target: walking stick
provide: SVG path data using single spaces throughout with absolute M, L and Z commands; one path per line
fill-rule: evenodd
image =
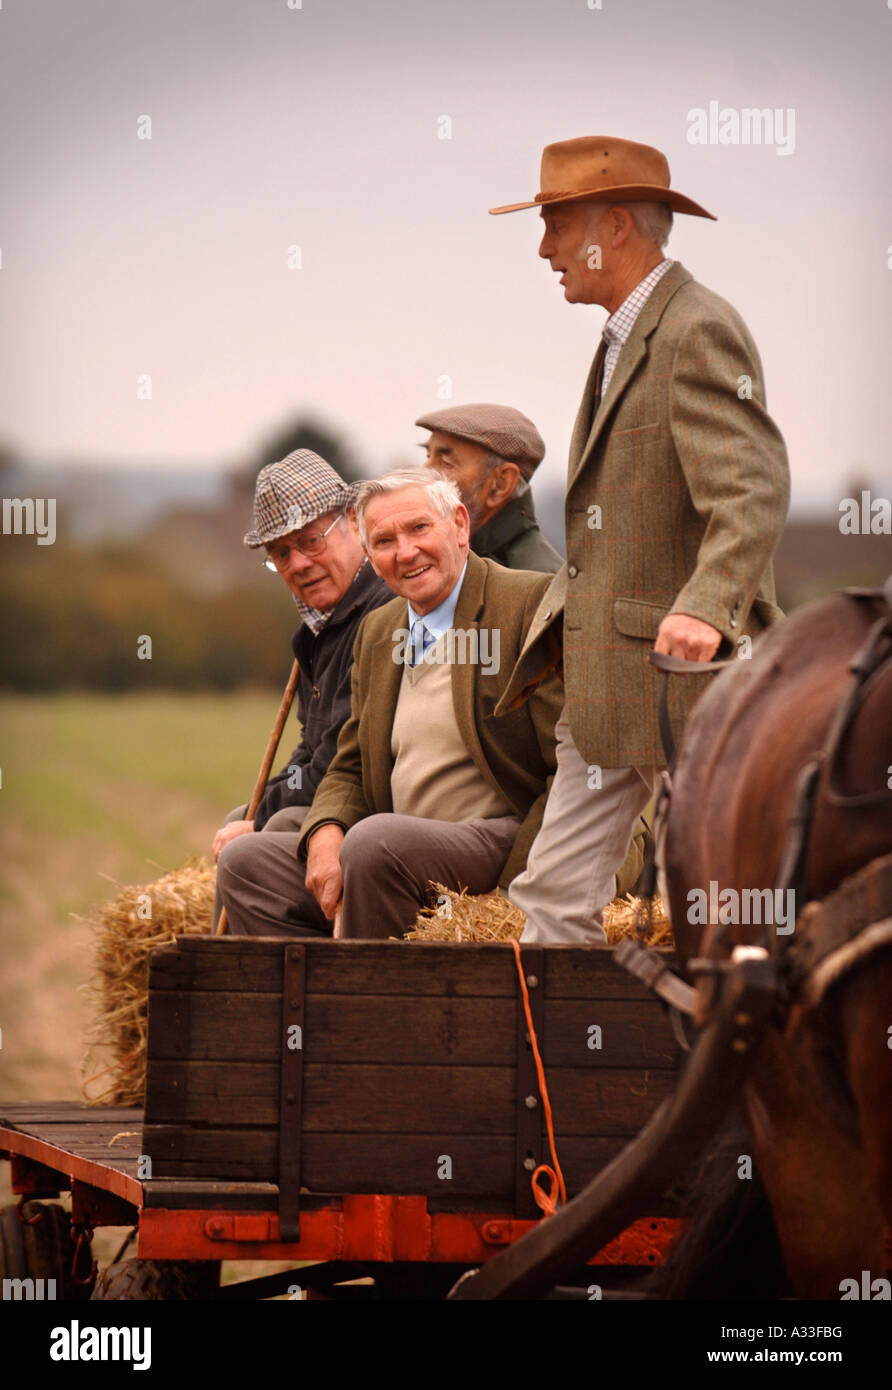
M 299 678 L 299 662 L 295 659 L 268 742 L 248 808 L 246 819 L 253 819 L 264 792 L 287 718 L 292 705 Z M 227 930 L 227 916 L 225 906 L 221 911 L 216 930 L 217 935 L 225 934 Z

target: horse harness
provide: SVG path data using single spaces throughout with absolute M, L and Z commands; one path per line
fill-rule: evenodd
M 807 899 L 807 861 L 820 777 L 826 767 L 824 796 L 832 805 L 855 809 L 889 803 L 892 786 L 852 794 L 843 789 L 842 761 L 848 736 L 869 693 L 892 662 L 892 574 L 881 588 L 852 588 L 842 591 L 854 601 L 883 599 L 886 608 L 849 664 L 852 680 L 833 717 L 824 745 L 808 760 L 799 777 L 776 889 L 794 892 L 793 902 L 804 902 L 792 939 L 783 943 L 777 962 L 777 1020 L 780 1024 L 794 1002 L 817 1006 L 837 979 L 878 950 L 892 946 L 892 853 L 877 859 L 848 878 L 822 900 Z M 764 928 L 761 945 L 732 947 L 729 925 L 714 925 L 709 931 L 707 955 L 690 960 L 688 968 L 697 981 L 696 988 L 684 983 L 657 953 L 629 937 L 618 944 L 614 953 L 618 962 L 644 982 L 669 1005 L 677 1040 L 689 1051 L 679 1015 L 695 1016 L 701 1024 L 714 1006 L 719 981 L 735 959 L 773 956 L 778 938 Z M 651 663 L 665 673 L 702 673 L 735 664 L 735 658 L 705 663 L 684 660 L 651 651 Z M 654 838 L 658 848 L 664 838 L 671 799 L 671 770 L 664 773 L 656 805 Z M 659 708 L 660 728 L 670 770 L 676 759 L 668 715 L 667 680 L 663 683 Z M 649 864 L 640 894 L 650 902 L 656 887 L 656 862 Z

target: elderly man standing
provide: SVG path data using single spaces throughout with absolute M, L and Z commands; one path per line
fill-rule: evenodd
M 303 622 L 291 641 L 300 670 L 297 698 L 301 737 L 284 770 L 271 778 L 253 820 L 246 819 L 247 805 L 232 811 L 213 839 L 213 858 L 218 859 L 237 838 L 246 837 L 239 856 L 243 864 L 254 861 L 260 873 L 272 835 L 295 831 L 302 825 L 317 788 L 334 755 L 341 728 L 349 713 L 352 649 L 358 626 L 368 612 L 392 599 L 393 594 L 371 568 L 346 516 L 357 488 L 347 485 L 327 462 L 310 450 L 299 450 L 259 471 L 254 498 L 254 527 L 244 538 L 246 546 L 266 549 L 265 567 L 279 574 L 290 591 Z M 218 888 L 214 919 L 219 917 L 222 897 Z M 255 832 L 270 832 L 261 839 Z
M 533 505 L 530 485 L 533 474 L 545 453 L 544 442 L 532 421 L 515 408 L 493 404 L 472 404 L 436 410 L 416 420 L 416 425 L 430 430 L 426 462 L 456 483 L 470 517 L 471 549 L 479 556 L 493 559 L 509 568 L 557 573 L 563 559 L 540 532 Z
M 330 933 L 337 903 L 343 898 L 341 935 L 384 938 L 402 933 L 433 896 L 431 881 L 477 893 L 508 882 L 521 868 L 539 824 L 554 763 L 554 726 L 562 700 L 556 675 L 544 681 L 520 712 L 499 720 L 492 716 L 549 577 L 509 570 L 469 553 L 469 517 L 452 482 L 411 467 L 361 485 L 356 500 L 356 521 L 373 568 L 400 597 L 364 618 L 355 642 L 351 715 L 341 732 L 336 755 L 318 789 L 301 834 L 274 836 L 276 863 L 268 856 L 262 867 L 242 856 L 242 840 L 234 841 L 220 858 L 221 886 L 233 932 L 269 935 Z
M 761 364 L 754 341 L 736 310 L 663 254 L 674 211 L 707 218 L 712 214 L 671 188 L 667 160 L 656 148 L 598 135 L 548 145 L 543 152 L 540 191 L 532 201 L 490 210 L 497 214 L 538 206 L 544 226 L 539 253 L 559 275 L 566 302 L 603 306 L 609 313 L 584 391 L 570 446 L 566 510 L 567 560 L 539 610 L 500 710 L 512 707 L 561 656 L 561 624 L 566 703 L 558 728 L 558 766 L 542 826 L 524 872 L 510 884 L 510 896 L 527 914 L 524 941 L 602 941 L 601 910 L 610 898 L 638 813 L 650 798 L 664 755 L 658 732 L 658 675 L 648 661 L 648 649 L 706 663 L 724 642 L 745 657 L 748 644 L 736 645 L 779 619 L 771 564 L 790 500 L 788 464 L 782 437 L 766 411 Z M 671 707 L 676 736 L 703 685 L 700 676 L 675 680 Z

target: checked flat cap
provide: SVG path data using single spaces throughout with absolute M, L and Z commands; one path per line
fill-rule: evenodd
M 416 425 L 432 430 L 440 430 L 484 447 L 506 460 L 536 466 L 544 457 L 545 445 L 537 429 L 529 418 L 514 408 L 495 404 L 479 403 L 450 407 L 432 412 L 416 420 Z
M 244 544 L 255 549 L 288 533 L 302 529 L 326 513 L 346 507 L 354 500 L 358 485 L 346 483 L 326 461 L 310 450 L 296 450 L 280 461 L 264 466 L 258 475 L 255 489 L 253 515 L 254 527 L 244 536 Z

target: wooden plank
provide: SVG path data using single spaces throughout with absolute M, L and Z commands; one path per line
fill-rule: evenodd
M 514 1069 L 510 1067 L 459 1067 L 307 1064 L 304 1071 L 303 1130 L 403 1132 L 436 1131 L 509 1133 L 514 1129 Z M 279 1066 L 264 1063 L 168 1062 L 150 1059 L 147 1071 L 151 1124 L 184 1123 L 215 1125 L 276 1126 L 279 1112 Z
M 547 999 L 589 999 L 593 998 L 654 1000 L 654 994 L 613 960 L 612 948 L 606 946 L 585 948 L 550 946 L 545 951 L 545 993 Z M 658 950 L 658 954 L 665 957 L 670 966 L 675 962 L 672 951 Z
M 275 1182 L 278 1170 L 278 1129 L 190 1129 L 180 1125 L 148 1124 L 144 1130 L 145 1151 L 152 1159 L 154 1179 L 174 1176 L 199 1180 L 255 1181 Z
M 364 994 L 372 988 L 376 994 L 513 997 L 517 987 L 513 954 L 507 944 L 350 941 L 319 941 L 305 940 L 308 961 L 307 994 Z M 285 939 L 186 937 L 177 939 L 176 947 L 159 948 L 152 956 L 152 989 L 188 988 L 197 984 L 206 989 L 231 990 L 246 987 L 257 992 L 274 992 L 281 987 L 281 960 Z M 547 946 L 545 992 L 550 997 L 653 998 L 644 986 L 615 963 L 610 947 Z
M 35 1161 L 65 1177 L 79 1180 L 113 1193 L 135 1206 L 141 1204 L 141 1182 L 135 1172 L 136 1162 L 115 1156 L 113 1149 L 94 1156 L 81 1153 L 77 1137 L 81 1126 L 46 1126 L 40 1137 L 21 1131 L 5 1131 L 0 1142 L 5 1150 Z M 60 1181 L 59 1187 L 68 1185 Z
M 307 996 L 303 1042 L 304 1062 L 382 1062 L 419 1064 L 510 1065 L 514 1059 L 515 999 L 404 997 L 396 1007 L 392 996 L 371 994 L 364 996 L 323 995 Z M 281 1053 L 281 1020 L 279 996 L 249 991 L 234 993 L 168 990 L 149 996 L 149 1057 L 166 1060 L 274 1061 Z M 545 1025 L 540 1042 L 546 1065 L 627 1066 L 677 1066 L 678 1054 L 666 1013 L 657 1000 L 553 999 L 545 1003 Z
M 244 989 L 250 992 L 281 994 L 283 948 L 286 943 L 282 939 L 274 949 L 272 943 L 248 938 L 225 937 L 201 939 L 210 949 L 196 951 L 185 947 L 197 938 L 179 938 L 178 946 L 167 946 L 154 950 L 150 957 L 150 990 L 154 991 L 190 989 L 196 987 L 209 991 Z
M 306 1013 L 302 1038 L 305 1063 L 393 1062 L 404 1063 L 510 1064 L 513 1060 L 513 1030 L 516 1005 L 513 999 L 403 997 L 397 1007 L 391 995 L 316 995 L 306 997 Z M 281 1045 L 281 1012 L 278 997 L 254 992 L 236 993 L 167 991 L 152 995 L 150 1003 L 149 1054 L 156 1059 L 271 1061 L 279 1057 Z M 190 1003 L 189 1033 L 182 1027 L 187 997 Z
M 55 1125 L 46 1124 L 34 1130 L 15 1131 L 8 1141 L 4 1141 L 13 1152 L 26 1152 L 25 1140 L 32 1140 L 47 1145 L 58 1151 L 55 1167 L 62 1165 L 61 1171 L 66 1171 L 71 1158 L 80 1158 L 135 1176 L 138 1156 L 142 1153 L 141 1140 L 126 1139 L 113 1145 L 109 1142 L 116 1132 L 110 1128 L 105 1135 L 92 1135 L 87 1140 L 81 1127 L 61 1124 Z M 16 1142 L 16 1135 L 21 1136 L 21 1142 Z
M 427 1136 L 357 1134 L 305 1136 L 303 1157 L 303 1186 L 316 1195 L 350 1192 L 377 1192 L 428 1196 L 433 1207 L 456 1209 L 462 1198 L 493 1202 L 495 1209 L 514 1212 L 513 1136 L 435 1134 Z M 179 1137 L 160 1128 L 150 1137 L 156 1178 L 146 1186 L 148 1205 L 189 1207 L 191 1194 L 176 1196 L 180 1184 L 192 1183 L 191 1203 L 197 1206 L 212 1174 L 220 1183 L 232 1183 L 252 1165 L 260 1173 L 274 1174 L 277 1162 L 276 1135 L 267 1131 L 198 1131 L 193 1136 L 195 1148 L 186 1158 L 172 1159 Z M 622 1150 L 627 1140 L 619 1136 L 598 1138 L 558 1137 L 558 1155 L 570 1195 L 579 1190 Z M 245 1208 L 275 1210 L 275 1184 L 267 1179 L 266 1198 L 256 1195 L 256 1184 L 265 1180 L 256 1176 L 248 1185 Z M 652 1203 L 651 1215 L 668 1214 L 674 1204 Z M 223 1194 L 219 1200 L 238 1210 L 238 1194 Z M 451 1160 L 451 1177 L 442 1177 L 444 1156 Z M 177 1177 L 163 1177 L 175 1165 Z
M 514 1067 L 479 1067 L 307 1064 L 304 1077 L 303 1132 L 389 1132 L 516 1133 Z M 279 1110 L 279 1067 L 273 1063 L 189 1063 L 149 1060 L 149 1086 L 152 1102 L 149 1124 L 185 1124 L 251 1128 L 277 1125 Z M 675 1086 L 675 1073 L 667 1069 L 555 1068 L 549 1070 L 548 1084 L 556 1120 L 570 1134 L 633 1134 Z
M 674 1038 L 668 1016 L 661 1003 L 652 996 L 644 999 L 572 998 L 549 998 L 546 993 L 544 1040 L 540 1040 L 547 1076 L 553 1067 L 572 1066 L 583 1068 L 600 1068 L 651 1067 L 677 1069 L 681 1053 Z
M 243 1182 L 195 1180 L 176 1178 L 154 1178 L 143 1185 L 144 1207 L 169 1210 L 212 1210 L 261 1211 L 276 1212 L 278 1203 L 278 1188 L 274 1182 Z
M 26 1126 L 31 1123 L 56 1122 L 62 1119 L 69 1123 L 80 1123 L 86 1125 L 100 1124 L 105 1122 L 118 1124 L 122 1127 L 132 1127 L 132 1122 L 141 1123 L 142 1107 L 87 1106 L 77 1101 L 0 1102 L 0 1126 L 7 1123 L 16 1127 Z
M 626 1072 L 620 1071 L 569 1068 L 554 1068 L 549 1071 L 548 1084 L 556 1135 L 634 1136 L 640 1130 L 660 1104 L 675 1091 L 677 1078 L 675 1071 L 651 1068 Z

